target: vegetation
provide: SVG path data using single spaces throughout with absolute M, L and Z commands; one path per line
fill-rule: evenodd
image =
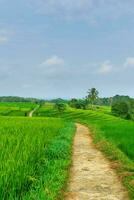
M 66 182 L 68 175 L 68 167 L 70 166 L 71 152 L 71 147 L 74 131 L 74 124 L 59 119 L 55 119 L 23 118 L 2 118 L 1 116 L 0 121 L 0 164 L 0 200 L 21 200 L 19 199 L 27 200 L 31 199 L 42 200 L 50 200 L 59 199 L 60 193 L 64 186 Z
M 129 112 L 130 108 L 129 110 L 129 104 L 126 102 L 121 102 L 123 101 L 119 102 L 121 101 L 117 102 L 116 102 L 112 104 L 112 113 L 117 116 L 121 117 L 125 119 L 130 119 L 131 117 L 130 113 Z
M 125 97 L 119 98 L 119 96 L 117 96 L 117 99 L 113 101 L 111 109 L 113 114 L 117 116 L 121 117 L 125 119 L 132 119 L 133 121 L 134 117 L 134 100 L 130 98 L 123 96 Z
M 98 92 L 96 88 L 91 88 L 88 92 L 87 100 L 91 103 L 92 107 L 95 101 L 98 97 L 99 92 Z
M 58 98 L 56 99 L 46 100 L 47 103 L 54 103 L 54 104 L 58 103 L 62 103 L 66 104 L 70 101 L 69 100 Z
M 13 96 L 3 96 L 1 97 L 0 98 L 0 102 L 32 102 L 36 103 L 37 101 L 37 103 L 41 101 L 42 101 L 42 100 L 34 98 L 28 98 Z
M 69 121 L 72 121 L 82 123 L 90 127 L 94 140 L 96 144 L 107 156 L 110 159 L 114 162 L 116 162 L 116 168 L 118 172 L 122 178 L 124 184 L 128 189 L 129 190 L 131 195 L 131 199 L 134 199 L 134 185 L 133 187 L 134 176 L 134 125 L 133 121 L 126 120 L 110 115 L 110 109 L 106 107 L 97 107 L 96 109 L 92 110 L 86 110 L 70 108 L 69 107 L 59 116 Z M 44 111 L 42 114 L 42 116 L 57 117 L 58 116 L 58 112 L 54 109 L 54 105 L 51 105 L 51 109 L 50 107 L 50 103 L 48 108 L 47 104 L 44 108 L 43 107 Z
M 69 105 L 73 108 L 82 109 L 86 109 L 88 105 L 88 103 L 87 99 L 76 99 L 74 98 L 70 100 Z
M 66 108 L 66 104 L 58 102 L 55 104 L 55 107 L 60 114 L 64 112 Z
M 29 112 L 35 108 L 36 106 L 36 104 L 35 103 L 27 102 L 0 102 L 0 115 L 3 116 L 27 116 Z
M 89 91 L 88 98 L 82 99 L 72 99 L 69 101 L 61 99 L 55 99 L 50 101 L 38 101 L 38 108 L 34 114 L 34 118 L 0 117 L 0 151 L 2 152 L 0 156 L 0 172 L 0 199 L 5 200 L 24 200 L 35 199 L 40 200 L 44 199 L 49 200 L 63 199 L 63 191 L 68 175 L 68 169 L 70 165 L 72 140 L 75 132 L 74 123 L 77 122 L 82 123 L 90 127 L 92 135 L 97 147 L 107 155 L 107 156 L 116 166 L 117 171 L 122 179 L 124 184 L 128 189 L 131 195 L 131 199 L 134 199 L 134 127 L 134 122 L 132 121 L 134 118 L 134 99 L 127 96 L 122 96 L 116 95 L 115 97 L 107 98 L 99 98 L 97 89 L 93 88 Z M 0 115 L 5 116 L 27 116 L 30 111 L 37 107 L 37 102 L 0 102 Z

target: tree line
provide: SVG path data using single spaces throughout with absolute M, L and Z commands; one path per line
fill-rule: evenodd
M 59 112 L 59 113 L 63 112 L 66 108 L 67 104 L 71 107 L 73 108 L 80 109 L 94 109 L 98 107 L 96 106 L 111 106 L 111 112 L 113 115 L 121 117 L 125 119 L 134 119 L 134 99 L 129 97 L 129 96 L 120 95 L 116 95 L 113 97 L 105 97 L 103 98 L 99 97 L 99 92 L 96 88 L 92 88 L 87 91 L 87 96 L 86 94 L 85 98 L 81 99 L 72 98 L 71 100 L 63 99 L 59 98 L 50 100 L 43 100 L 35 98 L 28 98 L 13 96 L 4 96 L 0 97 L 0 102 L 31 102 L 36 103 L 41 105 L 45 103 L 46 102 L 50 102 L 55 104 L 55 110 L 56 108 Z
M 14 96 L 1 96 L 0 98 L 0 102 L 28 102 L 39 103 L 43 101 L 43 102 L 46 100 L 43 100 L 35 98 L 29 98 Z
M 76 99 L 74 98 L 70 100 L 69 105 L 74 108 L 81 109 L 94 109 L 98 106 L 111 106 L 111 113 L 116 116 L 118 116 L 125 119 L 134 119 L 134 99 L 129 97 L 130 96 L 118 95 L 113 96 L 115 97 L 101 98 L 99 97 L 99 93 L 97 89 L 96 88 L 92 88 L 88 90 L 87 95 L 85 98 L 81 99 Z

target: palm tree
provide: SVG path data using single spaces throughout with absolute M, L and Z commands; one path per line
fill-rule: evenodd
M 96 88 L 91 88 L 88 92 L 88 96 L 87 97 L 90 102 L 91 102 L 93 108 L 93 105 L 95 101 L 98 97 L 99 92 L 98 92 Z

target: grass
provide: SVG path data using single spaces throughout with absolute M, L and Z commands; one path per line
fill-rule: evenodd
M 0 117 L 0 164 L 0 200 L 27 200 L 31 199 L 42 200 L 53 200 L 60 199 L 60 195 L 62 197 L 63 192 L 61 192 L 65 185 L 68 175 L 68 169 L 70 165 L 71 161 L 71 151 L 73 136 L 75 131 L 74 124 L 70 122 L 67 122 L 61 119 L 35 118 L 28 118 Z
M 53 112 L 53 115 L 54 113 L 57 118 L 58 114 L 54 108 L 54 104 L 50 103 L 46 103 L 42 105 L 41 105 L 38 110 L 34 113 L 34 116 L 42 117 L 46 116 L 49 117 L 50 116 L 51 117 Z
M 68 120 L 79 121 L 83 122 L 93 127 L 101 132 L 101 137 L 105 138 L 107 140 L 111 143 L 113 143 L 129 158 L 134 161 L 134 122 L 132 121 L 124 120 L 108 114 L 105 114 L 105 110 L 107 110 L 107 107 L 106 109 L 102 108 L 102 109 L 90 110 L 69 109 L 67 109 L 64 113 L 60 114 L 53 107 L 53 105 L 47 105 L 42 108 L 41 109 L 41 116 L 40 114 L 40 110 L 36 111 L 38 112 L 38 116 L 56 117 L 60 117 Z
M 112 161 L 112 165 L 117 171 L 125 186 L 128 190 L 130 194 L 130 199 L 134 200 L 134 122 L 121 119 L 111 115 L 110 111 L 110 107 L 97 107 L 92 110 L 78 110 L 67 107 L 64 113 L 60 113 L 54 108 L 54 104 L 48 103 L 39 107 L 34 114 L 35 118 L 30 119 L 26 118 L 14 118 L 9 117 L 5 118 L 1 117 L 0 124 L 0 139 L 1 143 L 0 146 L 2 154 L 0 156 L 1 167 L 0 192 L 0 199 L 19 200 L 19 199 L 26 200 L 32 199 L 43 200 L 56 200 L 63 199 L 63 192 L 61 192 L 65 185 L 68 175 L 68 171 L 71 161 L 71 148 L 74 132 L 74 122 L 78 122 L 86 125 L 90 128 L 94 142 L 99 149 Z M 50 118 L 43 118 L 48 117 Z
M 20 102 L 0 102 L 0 116 L 27 116 L 30 111 L 34 109 L 37 105 L 35 103 L 23 102 L 24 103 Z
M 86 125 L 91 129 L 92 135 L 94 142 L 99 149 L 111 160 L 113 164 L 112 165 L 117 171 L 123 182 L 123 183 L 128 190 L 130 194 L 130 198 L 134 200 L 134 122 L 121 119 L 111 115 L 110 114 L 109 108 L 104 108 L 104 107 L 93 110 L 79 110 L 69 108 L 63 113 L 59 115 L 59 113 L 51 106 L 47 107 L 47 104 L 43 109 L 42 115 L 51 117 L 49 116 L 57 117 L 57 116 L 65 119 L 69 121 L 79 122 Z

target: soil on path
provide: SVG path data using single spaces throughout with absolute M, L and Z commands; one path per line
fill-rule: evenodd
M 39 105 L 36 107 L 31 111 L 30 111 L 28 116 L 31 117 L 33 117 L 34 112 L 36 112 L 36 111 L 39 107 Z
M 74 139 L 73 152 L 73 164 L 71 168 L 70 179 L 67 192 L 65 196 L 65 200 L 128 200 L 128 194 L 127 194 L 113 169 L 110 166 L 110 162 L 103 156 L 101 152 L 94 147 L 88 128 L 82 125 L 78 124 L 77 125 L 77 130 L 76 135 Z

